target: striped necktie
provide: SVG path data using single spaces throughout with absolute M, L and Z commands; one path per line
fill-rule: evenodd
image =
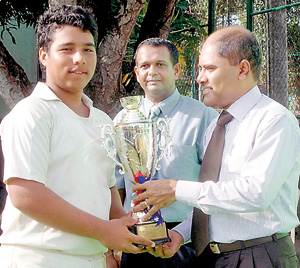
M 158 105 L 154 105 L 151 107 L 149 119 L 151 119 L 153 121 L 157 121 L 158 117 L 161 112 L 161 110 L 159 106 Z

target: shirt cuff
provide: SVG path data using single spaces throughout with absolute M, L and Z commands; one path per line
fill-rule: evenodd
M 185 243 L 189 242 L 191 237 L 191 231 L 192 217 L 193 213 L 191 212 L 183 222 L 179 224 L 175 227 L 171 230 L 173 230 L 180 234 L 183 238 Z
M 179 180 L 177 183 L 175 193 L 176 200 L 186 204 L 190 206 L 197 207 L 197 199 L 199 191 L 200 191 L 201 183 L 192 181 L 185 181 Z

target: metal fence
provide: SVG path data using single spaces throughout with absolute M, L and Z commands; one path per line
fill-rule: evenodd
M 208 8 L 212 8 L 215 10 L 208 10 L 204 17 L 208 18 L 211 13 L 215 16 L 207 21 L 206 33 L 208 34 L 209 30 L 231 25 L 240 25 L 253 31 L 261 46 L 263 59 L 262 74 L 259 82 L 259 86 L 263 93 L 280 102 L 292 111 L 300 119 L 300 74 L 299 70 L 300 56 L 300 2 L 293 0 L 282 1 L 284 0 L 269 1 L 253 0 L 233 1 L 209 0 L 210 4 Z M 201 98 L 201 93 L 195 80 L 197 73 L 196 65 L 197 55 L 185 63 L 181 77 L 177 83 L 178 87 L 182 93 L 188 95 L 197 99 Z

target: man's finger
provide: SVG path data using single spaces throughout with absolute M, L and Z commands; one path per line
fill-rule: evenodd
M 161 246 L 162 245 L 156 245 L 153 249 L 152 247 L 151 253 L 149 250 L 149 253 L 157 257 L 163 257 L 164 255 L 163 250 Z
M 148 195 L 148 193 L 144 192 L 142 193 L 141 193 L 134 197 L 132 201 L 133 201 L 134 204 L 141 202 L 142 202 L 147 199 Z
M 146 189 L 145 186 L 146 186 L 148 182 L 144 182 L 146 183 L 140 184 L 139 183 L 135 184 L 132 188 L 132 191 L 135 192 L 141 190 L 142 190 L 142 191 Z
M 129 253 L 140 253 L 145 251 L 145 247 L 154 247 L 155 245 L 156 244 L 152 241 L 141 237 L 133 234 L 131 234 L 135 237 L 132 239 L 132 243 L 130 246 L 123 250 L 124 252 Z
M 150 240 L 134 234 L 133 233 L 134 237 L 133 243 L 136 245 L 138 244 L 139 245 L 143 245 L 138 248 L 142 250 L 144 249 L 142 248 L 149 247 L 153 247 L 155 246 L 155 242 L 154 242 Z
M 142 220 L 145 221 L 149 220 L 152 215 L 159 210 L 155 207 L 157 206 L 153 206 L 146 214 L 147 215 L 143 216 Z
M 132 217 L 132 216 L 128 214 L 122 218 L 124 223 L 127 227 L 131 227 L 138 222 L 138 218 L 136 217 Z
M 136 212 L 142 211 L 146 210 L 145 209 L 150 207 L 150 205 L 146 202 L 148 201 L 142 201 L 144 202 L 140 202 L 139 204 L 134 206 L 133 208 L 133 212 L 138 213 Z

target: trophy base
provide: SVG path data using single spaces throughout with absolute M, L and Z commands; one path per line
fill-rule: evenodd
M 155 226 L 158 224 L 155 222 L 141 222 L 143 223 L 138 223 L 134 225 L 131 229 L 131 231 L 135 234 L 140 236 L 144 238 L 152 240 L 156 244 L 160 244 L 172 241 L 169 237 L 165 222 L 164 221 L 162 225 Z M 143 247 L 145 245 L 142 245 L 138 244 L 137 246 Z

